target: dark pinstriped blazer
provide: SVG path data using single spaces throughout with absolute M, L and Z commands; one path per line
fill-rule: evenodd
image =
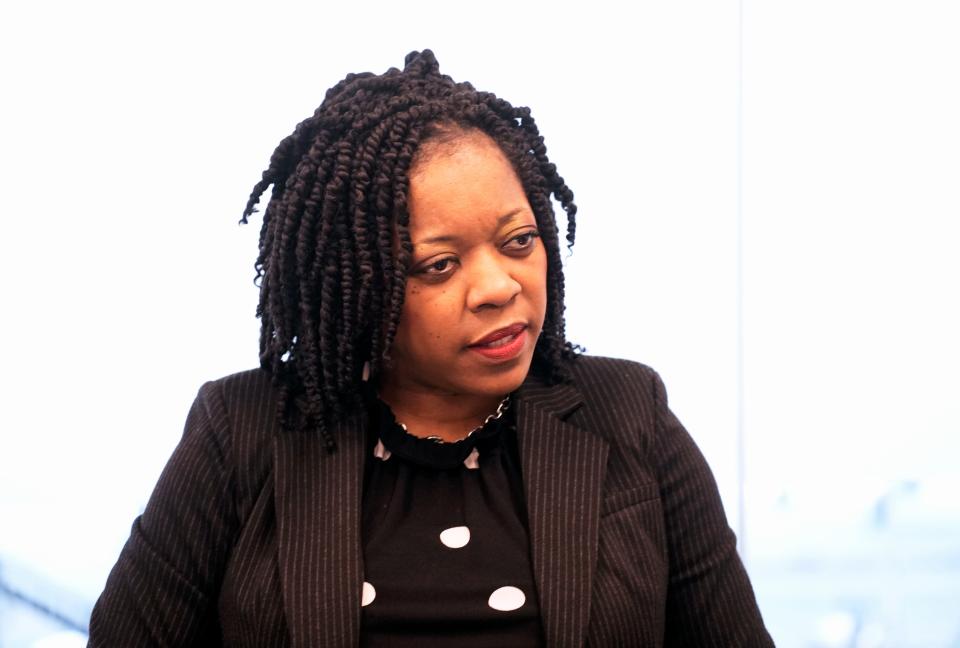
M 264 371 L 252 370 L 204 384 L 190 411 L 184 433 L 108 579 L 90 622 L 90 646 L 351 646 L 359 644 L 363 572 L 360 523 L 366 423 L 363 411 L 342 421 L 333 429 L 340 449 L 329 455 L 315 435 L 281 433 L 274 416 L 277 398 Z M 549 387 L 531 374 L 516 394 L 515 405 L 533 564 L 546 640 L 549 646 L 771 646 L 710 471 L 692 439 L 668 409 L 663 384 L 653 370 L 631 361 L 581 356 L 573 366 L 574 383 Z

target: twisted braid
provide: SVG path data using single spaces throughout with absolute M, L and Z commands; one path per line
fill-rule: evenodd
M 255 268 L 260 297 L 256 313 L 261 319 L 260 365 L 270 373 L 280 393 L 279 415 L 289 429 L 317 429 L 331 452 L 336 447 L 327 425 L 361 403 L 360 378 L 365 360 L 374 375 L 381 373 L 397 331 L 413 249 L 409 231 L 409 172 L 433 141 L 453 141 L 470 131 L 481 131 L 497 142 L 518 175 L 533 210 L 547 254 L 547 312 L 532 364 L 550 383 L 568 379 L 566 365 L 580 349 L 565 340 L 563 279 L 559 238 L 551 197 L 557 200 L 566 214 L 566 247 L 574 244 L 576 208 L 572 193 L 550 160 L 529 108 L 511 106 L 508 102 L 442 74 L 431 50 L 407 54 L 403 71 L 393 68 L 382 74 L 349 74 L 327 92 L 321 105 L 278 145 L 247 202 L 240 223 L 247 223 L 268 186 L 273 188 L 263 218 Z

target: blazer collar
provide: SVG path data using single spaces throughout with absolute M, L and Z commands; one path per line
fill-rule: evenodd
M 609 447 L 603 439 L 564 420 L 583 404 L 578 390 L 571 385 L 548 385 L 530 375 L 517 394 L 517 425 L 535 580 L 537 585 L 546 646 L 581 646 L 589 617 L 593 578 L 597 555 L 600 501 Z
M 362 581 L 361 501 L 367 426 L 366 412 L 359 412 L 335 424 L 332 431 L 339 450 L 329 455 L 318 435 L 284 432 L 276 438 L 274 452 L 279 565 L 284 607 L 293 647 L 359 645 Z M 531 374 L 515 394 L 516 416 L 534 572 L 546 642 L 550 646 L 580 646 L 587 624 L 597 552 L 600 499 L 608 449 L 606 441 L 563 420 L 583 403 L 579 391 L 571 385 L 548 385 Z

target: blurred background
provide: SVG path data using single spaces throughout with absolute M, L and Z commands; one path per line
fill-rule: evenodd
M 408 50 L 433 48 L 445 73 L 534 110 L 553 160 L 577 195 L 579 240 L 567 263 L 569 336 L 593 353 L 640 359 L 663 374 L 675 410 L 710 461 L 767 625 L 780 647 L 960 647 L 960 289 L 960 4 L 925 0 L 689 1 L 623 3 L 269 3 L 116 3 L 10 2 L 0 12 L 0 125 L 7 282 L 3 292 L 0 444 L 0 647 L 82 646 L 91 608 L 182 429 L 187 410 L 202 382 L 257 365 L 258 329 L 253 271 L 260 220 L 238 227 L 242 207 L 274 148 L 345 73 L 400 67 Z

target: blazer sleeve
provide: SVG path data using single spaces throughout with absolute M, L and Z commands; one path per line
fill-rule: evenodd
M 229 429 L 222 397 L 215 383 L 206 383 L 200 390 L 188 414 L 183 435 L 164 469 L 143 513 L 133 523 L 130 535 L 92 612 L 88 646 L 215 646 L 220 644 L 216 610 L 216 597 L 237 525 L 231 494 L 231 471 L 226 459 L 229 455 Z
M 654 448 L 664 514 L 670 567 L 666 611 L 665 647 L 765 647 L 774 645 L 763 623 L 748 576 L 736 550 L 736 538 L 726 519 L 716 482 L 704 457 L 689 434 L 668 407 L 666 393 L 662 380 L 654 373 L 653 393 L 656 415 L 656 440 Z

